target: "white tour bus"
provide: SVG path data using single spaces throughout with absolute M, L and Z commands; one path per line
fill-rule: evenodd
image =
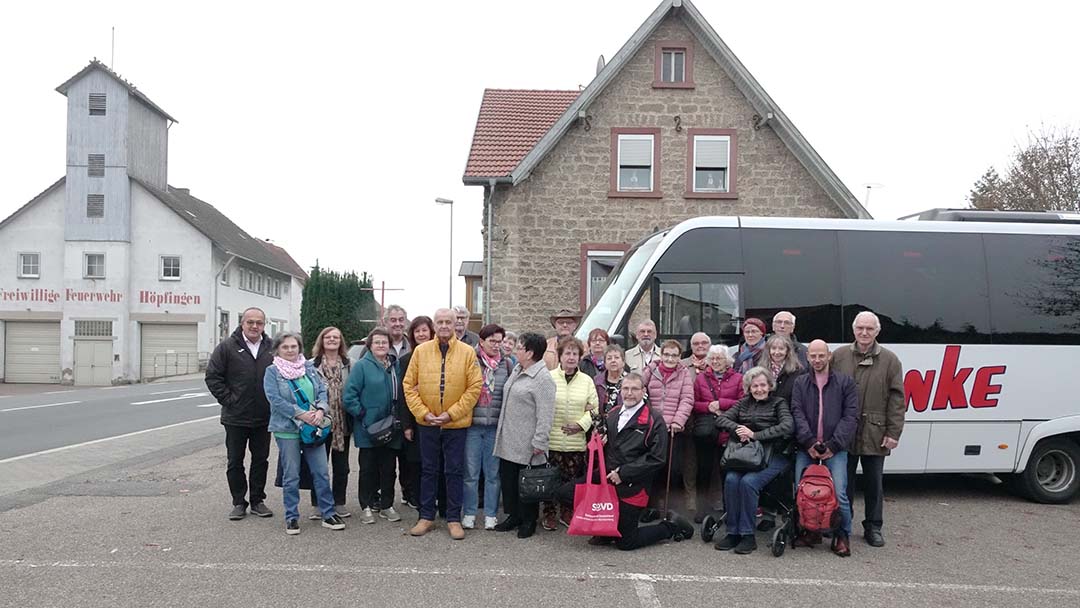
M 852 321 L 858 312 L 871 309 L 882 321 L 879 340 L 898 355 L 903 365 L 907 416 L 900 446 L 885 463 L 888 473 L 979 472 L 998 474 L 1034 500 L 1053 503 L 1070 500 L 1080 488 L 1080 215 L 935 210 L 906 221 L 731 217 L 698 217 L 649 236 L 631 248 L 608 279 L 606 289 L 580 323 L 579 338 L 600 327 L 628 347 L 634 345 L 633 326 L 649 317 L 656 323 L 659 336 L 687 342 L 692 333 L 703 330 L 717 342 L 736 345 L 741 320 L 759 317 L 770 327 L 772 314 L 787 309 L 797 316 L 796 337 L 804 343 L 821 338 L 835 346 L 853 342 Z

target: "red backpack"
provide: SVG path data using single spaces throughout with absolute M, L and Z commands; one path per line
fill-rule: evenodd
M 821 532 L 831 530 L 837 527 L 839 518 L 838 501 L 830 471 L 824 464 L 810 464 L 803 473 L 796 492 L 796 503 L 800 527 L 810 532 Z

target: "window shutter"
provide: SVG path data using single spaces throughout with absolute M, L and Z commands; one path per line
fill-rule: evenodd
M 695 163 L 695 167 L 714 168 L 724 168 L 728 167 L 729 159 L 729 141 L 726 139 L 710 138 L 697 138 L 696 142 Z
M 640 137 L 628 138 L 620 137 L 620 157 L 619 162 L 620 166 L 652 166 L 652 161 L 653 141 L 651 136 L 638 136 Z
M 93 94 L 93 93 L 89 95 L 89 115 L 94 116 L 106 116 L 106 94 Z
M 105 154 L 88 154 L 88 177 L 104 177 L 105 173 Z
M 104 218 L 104 194 L 88 194 L 87 199 L 86 218 Z

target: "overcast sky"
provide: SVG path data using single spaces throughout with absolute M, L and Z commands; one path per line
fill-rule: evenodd
M 419 315 L 447 302 L 448 209 L 432 203 L 437 196 L 454 199 L 454 264 L 482 258 L 482 189 L 462 186 L 461 180 L 484 87 L 574 89 L 591 81 L 599 54 L 610 59 L 657 5 L 656 0 L 592 0 L 324 3 L 153 2 L 20 3 L 7 7 L 0 28 L 0 54 L 7 59 L 0 108 L 0 217 L 8 215 L 64 174 L 65 98 L 53 89 L 96 57 L 110 61 L 110 28 L 116 26 L 115 69 L 181 122 L 170 130 L 169 182 L 216 206 L 250 233 L 285 246 L 301 265 L 366 271 L 401 291 L 387 296 Z M 1079 5 L 1061 2 L 735 2 L 696 0 L 695 5 L 853 193 L 865 203 L 867 184 L 875 184 L 867 207 L 875 218 L 889 219 L 931 207 L 964 206 L 972 184 L 989 165 L 1003 166 L 1015 145 L 1041 124 L 1080 126 L 1080 81 L 1077 77 Z M 455 281 L 455 302 L 463 301 L 463 281 Z

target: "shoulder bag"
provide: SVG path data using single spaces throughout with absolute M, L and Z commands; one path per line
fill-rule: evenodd
M 323 417 L 319 425 L 312 425 L 306 422 L 301 422 L 299 430 L 300 440 L 303 445 L 312 447 L 324 445 L 331 435 L 332 417 L 324 411 Z M 288 380 L 298 404 L 310 411 L 314 408 L 308 398 L 295 379 Z

